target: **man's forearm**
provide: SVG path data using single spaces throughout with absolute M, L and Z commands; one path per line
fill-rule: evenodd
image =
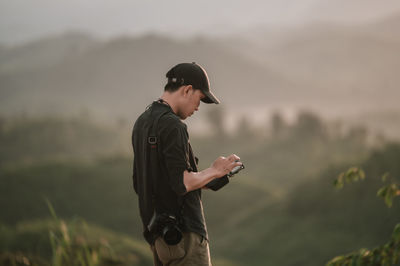
M 226 158 L 221 156 L 216 159 L 211 166 L 211 167 L 204 170 L 200 172 L 192 172 L 184 171 L 184 184 L 186 188 L 187 192 L 202 188 L 208 183 L 214 179 L 221 177 L 227 174 L 236 166 L 243 165 L 239 162 L 240 158 L 234 154 L 233 154 Z
M 211 167 L 199 172 L 191 172 L 185 171 L 184 174 L 184 184 L 186 188 L 187 192 L 189 192 L 197 189 L 202 188 L 208 183 L 214 179 L 220 177 L 218 171 L 217 171 Z

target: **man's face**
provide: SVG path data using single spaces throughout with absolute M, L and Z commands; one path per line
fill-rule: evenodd
M 181 108 L 179 109 L 178 116 L 183 120 L 192 115 L 194 112 L 199 110 L 200 100 L 206 97 L 202 91 L 193 89 L 193 87 L 189 86 L 185 88 L 184 95 L 184 96 L 181 103 Z

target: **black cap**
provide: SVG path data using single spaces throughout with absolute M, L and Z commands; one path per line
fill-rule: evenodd
M 211 103 L 219 104 L 220 102 L 218 98 L 210 91 L 210 84 L 207 73 L 204 68 L 194 62 L 190 63 L 181 63 L 175 66 L 168 71 L 166 75 L 168 79 L 168 83 L 178 83 L 182 85 L 192 85 L 193 88 L 201 90 L 205 94 L 205 98 L 200 101 L 210 104 Z

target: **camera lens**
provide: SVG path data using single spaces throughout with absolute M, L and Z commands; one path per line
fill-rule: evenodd
M 178 244 L 181 241 L 182 237 L 182 233 L 178 227 L 174 226 L 166 226 L 163 230 L 162 234 L 163 236 L 164 241 L 169 245 L 174 245 Z

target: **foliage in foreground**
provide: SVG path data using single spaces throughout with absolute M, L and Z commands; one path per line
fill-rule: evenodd
M 383 245 L 370 250 L 364 248 L 356 252 L 345 255 L 338 256 L 327 263 L 327 266 L 368 265 L 380 266 L 393 265 L 400 263 L 400 222 L 395 227 L 389 242 Z M 350 183 L 365 179 L 365 174 L 363 170 L 359 168 L 353 167 L 347 171 L 340 174 L 334 182 L 335 187 L 339 189 L 343 188 L 345 182 Z M 400 195 L 400 191 L 398 184 L 392 183 L 382 187 L 378 190 L 377 195 L 383 198 L 388 208 L 392 207 L 393 202 L 393 198 Z M 383 183 L 387 181 L 389 176 L 387 173 L 382 176 Z
M 18 224 L 15 229 L 3 227 L 0 233 L 0 265 L 18 265 L 45 266 L 49 265 L 56 266 L 67 266 L 71 265 L 86 266 L 127 265 L 151 265 L 151 258 L 146 246 L 127 237 L 93 225 L 89 225 L 83 220 L 78 218 L 68 221 L 63 220 L 56 217 L 51 220 L 39 220 Z
M 356 252 L 346 255 L 338 256 L 333 259 L 327 263 L 327 266 L 337 266 L 341 265 L 345 266 L 350 265 L 372 265 L 376 266 L 395 265 L 400 262 L 400 223 L 396 225 L 396 226 L 389 242 L 384 245 L 378 247 L 371 250 L 366 249 L 362 249 Z

